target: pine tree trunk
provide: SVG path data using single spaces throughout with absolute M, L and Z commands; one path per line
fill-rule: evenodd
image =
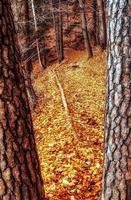
M 105 9 L 103 0 L 97 0 L 98 15 L 99 19 L 99 32 L 100 36 L 99 34 L 100 41 L 100 45 L 102 49 L 105 49 L 106 48 L 107 40 L 106 26 L 106 22 Z
M 2 16 L 0 23 L 2 24 L 2 29 L 0 29 L 0 38 L 2 38 L 1 44 L 0 65 L 0 199 L 5 200 L 9 199 L 12 200 L 44 200 L 43 187 L 38 157 L 36 150 L 36 148 L 31 118 L 28 100 L 25 87 L 24 80 L 21 70 L 18 49 L 16 45 L 16 36 L 12 16 L 11 8 L 9 0 L 0 0 L 0 16 Z
M 108 20 L 109 18 L 108 27 L 108 46 L 109 50 L 108 57 L 107 80 L 107 91 L 106 114 L 105 139 L 105 153 L 104 168 L 103 181 L 102 196 L 102 200 L 131 200 L 131 64 L 131 58 L 129 54 L 130 42 L 129 33 L 130 29 L 129 8 L 129 1 L 125 0 L 108 0 Z
M 87 27 L 87 23 L 84 7 L 83 0 L 79 0 L 79 2 L 80 10 L 81 14 L 82 28 L 84 40 L 86 51 L 87 49 L 88 58 L 91 58 L 93 55 L 92 48 L 89 40 L 89 36 Z

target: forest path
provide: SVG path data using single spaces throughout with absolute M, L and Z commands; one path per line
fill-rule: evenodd
M 104 96 L 105 91 L 104 82 L 104 63 L 105 53 L 101 54 L 97 52 L 95 57 L 87 62 L 85 53 L 77 52 L 73 52 L 70 59 L 66 60 L 61 64 L 54 64 L 46 69 L 35 81 L 34 84 L 39 100 L 38 105 L 33 114 L 34 127 L 36 131 L 36 136 L 37 146 L 41 164 L 42 174 L 45 180 L 45 186 L 47 199 L 52 200 L 97 200 L 99 195 L 102 171 L 102 159 L 103 137 L 103 118 Z M 56 74 L 63 89 L 67 104 L 69 113 L 64 109 L 62 101 L 60 89 L 56 80 Z

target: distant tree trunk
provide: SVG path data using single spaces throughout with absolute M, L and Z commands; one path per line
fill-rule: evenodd
M 8 200 L 6 199 L 14 200 L 44 200 L 43 187 L 38 157 L 36 150 L 34 135 L 31 117 L 28 100 L 25 87 L 24 79 L 21 71 L 18 48 L 17 49 L 16 43 L 15 30 L 13 22 L 11 8 L 9 0 L 0 0 L 0 16 L 2 16 L 1 21 L 2 26 L 0 32 L 1 43 L 0 64 L 0 200 Z
M 66 30 L 68 28 L 69 22 L 69 7 L 68 2 L 69 4 L 68 0 L 66 2 L 66 10 L 67 8 L 66 13 L 66 19 L 67 21 L 66 26 Z
M 18 0 L 16 1 L 17 0 L 12 0 L 11 4 L 12 10 L 14 17 L 14 21 L 16 32 L 18 32 L 18 22 L 19 16 L 18 7 L 17 3 L 18 5 Z
M 42 62 L 40 50 L 40 48 L 38 36 L 38 28 L 36 16 L 35 8 L 34 4 L 34 0 L 31 0 L 32 11 L 33 15 L 35 28 L 36 36 L 36 45 L 37 49 L 38 59 L 41 69 L 43 70 L 44 66 L 45 67 L 43 63 Z
M 96 33 L 97 35 L 96 31 L 97 27 L 96 28 L 97 24 L 97 18 L 96 20 L 97 16 L 96 4 L 96 0 L 93 0 L 92 2 L 93 16 L 93 31 L 91 33 L 91 37 L 93 41 L 95 47 L 97 44 L 97 36 Z
M 97 45 L 100 45 L 100 34 L 99 23 L 99 19 L 98 6 L 96 2 L 96 37 Z
M 28 90 L 28 94 L 32 103 L 33 107 L 36 105 L 37 97 L 34 90 L 31 79 L 31 73 L 33 68 L 32 66 L 32 62 L 29 58 L 29 61 L 28 59 L 30 56 L 29 50 L 30 44 L 30 26 L 29 22 L 30 20 L 29 13 L 29 9 L 28 0 L 24 0 L 23 2 L 24 6 L 24 12 L 22 13 L 24 17 L 25 14 L 25 23 L 26 21 L 25 28 L 25 43 L 26 49 L 27 49 L 25 54 L 24 55 L 23 61 L 26 57 L 28 61 L 25 63 L 22 64 L 25 65 L 24 70 L 25 81 L 27 90 Z
M 30 24 L 29 9 L 28 0 L 20 1 L 22 0 L 17 0 L 17 2 L 13 2 L 12 7 L 12 8 L 14 12 L 16 26 L 17 32 L 19 38 L 19 42 L 21 54 L 21 59 L 22 67 L 24 74 L 24 75 L 26 82 L 26 88 L 28 92 L 29 97 L 33 106 L 33 108 L 36 104 L 37 97 L 34 90 L 31 79 L 31 73 L 33 68 L 32 66 L 32 62 L 30 58 L 30 32 L 31 32 L 30 28 Z M 20 23 L 20 27 L 19 28 L 18 23 Z M 22 40 L 22 45 L 21 43 Z
M 63 24 L 62 9 L 61 0 L 59 0 L 59 21 L 58 30 L 59 38 L 58 36 L 59 42 L 59 58 L 58 59 L 60 63 L 63 59 L 64 61 L 64 51 L 63 36 Z
M 106 25 L 106 19 L 105 12 L 105 8 L 103 0 L 97 0 L 97 5 L 99 21 L 99 31 L 100 45 L 102 49 L 105 49 L 106 47 L 107 40 Z
M 56 48 L 58 60 L 60 63 L 63 59 L 64 61 L 64 51 L 63 36 L 63 24 L 62 15 L 61 4 L 61 0 L 59 0 L 56 2 L 55 2 L 52 0 L 52 8 L 53 18 L 55 31 L 56 37 Z
M 102 196 L 102 200 L 131 200 L 131 58 L 129 48 L 130 50 L 130 12 L 129 1 L 125 0 L 109 0 L 108 3 L 108 47 L 109 51 L 108 55 L 107 78 L 107 91 L 106 114 L 105 139 L 105 153 L 104 168 L 103 181 Z
M 83 0 L 78 0 L 79 2 L 80 10 L 81 14 L 82 28 L 84 40 L 86 51 L 87 49 L 88 58 L 91 58 L 93 55 L 92 48 L 89 40 L 89 36 L 87 26 L 87 22 L 85 13 Z
M 42 62 L 44 67 L 46 68 L 48 63 L 47 54 L 46 56 L 47 51 L 46 50 L 46 46 L 45 37 L 43 37 L 43 44 L 44 52 L 42 58 Z
M 58 54 L 59 50 L 58 45 L 58 37 L 57 30 L 56 21 L 56 17 L 58 17 L 56 13 L 56 10 L 54 6 L 54 2 L 55 1 L 51 0 L 52 7 L 52 11 L 53 23 L 55 34 L 56 39 L 55 37 L 56 41 L 56 45 L 57 59 L 59 57 Z M 57 21 L 58 21 L 58 20 L 57 19 Z

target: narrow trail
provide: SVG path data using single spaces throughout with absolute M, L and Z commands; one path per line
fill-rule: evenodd
M 76 55 L 72 55 L 72 59 L 68 59 L 60 65 L 55 64 L 48 68 L 35 79 L 34 86 L 39 98 L 38 106 L 33 113 L 33 121 L 36 134 L 37 147 L 41 163 L 42 172 L 45 182 L 46 195 L 48 200 L 98 200 L 99 196 L 101 180 L 102 168 L 103 131 L 103 118 L 104 96 L 104 61 L 105 54 L 99 54 L 93 59 L 87 62 L 85 54 L 76 53 Z

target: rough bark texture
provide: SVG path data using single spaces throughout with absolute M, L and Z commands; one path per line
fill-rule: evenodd
M 20 69 L 19 62 L 19 52 L 16 45 L 15 29 L 14 27 L 11 9 L 9 0 L 0 0 L 0 27 L 2 27 L 0 30 L 0 200 L 44 200 L 44 196 L 42 190 L 43 186 L 41 177 L 39 164 L 34 137 L 31 118 L 27 96 L 23 77 Z
M 105 144 L 105 153 L 104 170 L 103 181 L 102 196 L 102 200 L 131 200 L 131 55 L 129 55 L 129 50 L 130 46 L 129 37 L 130 26 L 129 21 L 129 2 L 126 0 L 108 0 L 108 20 L 109 18 L 108 27 L 108 46 L 109 50 L 108 57 L 107 82 L 107 96 L 106 111 Z

